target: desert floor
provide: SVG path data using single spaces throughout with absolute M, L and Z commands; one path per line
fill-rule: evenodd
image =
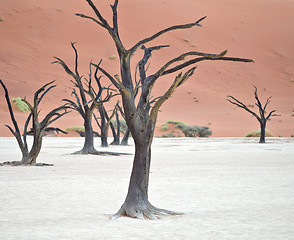
M 0 232 L 2 240 L 39 240 L 46 239 L 55 240 L 122 239 L 247 239 L 254 240 L 293 239 L 294 233 L 293 217 L 294 213 L 294 138 L 267 138 L 267 144 L 258 144 L 258 139 L 238 138 L 220 138 L 198 139 L 178 138 L 168 139 L 156 138 L 153 143 L 152 164 L 150 176 L 149 199 L 155 206 L 185 213 L 184 215 L 175 217 L 165 217 L 156 221 L 130 219 L 125 217 L 114 220 L 109 219 L 120 207 L 126 195 L 133 156 L 127 155 L 117 157 L 72 155 L 71 153 L 82 148 L 83 138 L 44 138 L 43 146 L 38 162 L 54 163 L 54 167 L 0 167 Z M 0 138 L 0 161 L 20 160 L 20 153 L 14 138 Z M 107 151 L 134 153 L 134 144 L 127 147 L 109 147 Z M 99 142 L 96 138 L 96 145 L 99 146 Z

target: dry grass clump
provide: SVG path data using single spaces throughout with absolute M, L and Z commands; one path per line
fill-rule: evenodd
M 108 59 L 112 60 L 116 60 L 117 59 L 116 55 L 112 55 L 108 57 L 110 58 Z
M 261 133 L 261 130 L 260 129 L 255 131 L 250 132 L 243 137 L 260 137 Z M 274 135 L 271 131 L 267 130 L 265 130 L 265 137 L 274 137 Z

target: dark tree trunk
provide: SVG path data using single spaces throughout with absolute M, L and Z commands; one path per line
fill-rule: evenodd
M 101 126 L 100 124 L 101 134 L 101 147 L 108 147 L 108 144 L 107 140 L 108 136 L 108 124 L 106 124 L 106 120 L 105 111 L 103 104 L 99 104 L 101 105 L 98 105 L 98 108 L 101 120 Z
M 101 147 L 108 147 L 108 141 L 107 143 L 108 133 L 108 129 L 105 125 L 104 127 L 101 127 Z
M 111 121 L 110 123 L 110 127 L 112 131 L 113 137 L 114 138 L 112 143 L 110 144 L 113 145 L 120 145 L 120 129 L 119 125 L 120 125 L 119 121 L 117 121 L 117 129 L 115 129 L 114 125 L 113 125 Z
M 130 134 L 130 132 L 128 128 L 127 129 L 125 133 L 121 142 L 121 145 L 127 146 L 128 145 L 128 141 Z
M 130 179 L 128 192 L 125 200 L 119 211 L 113 217 L 114 219 L 122 215 L 124 215 L 135 218 L 146 219 L 157 219 L 159 215 L 176 215 L 181 214 L 175 212 L 157 208 L 150 203 L 148 199 L 148 194 L 149 178 L 151 159 L 151 146 L 153 138 L 154 126 L 153 127 L 149 125 L 143 132 L 139 132 L 136 134 L 134 134 L 135 148 L 135 154 L 134 158 L 132 171 Z M 141 126 L 137 126 L 138 130 Z M 157 121 L 155 119 L 154 123 Z
M 260 124 L 261 131 L 260 134 L 260 138 L 259 143 L 265 143 L 265 135 L 266 123 L 262 122 Z
M 84 118 L 85 136 L 84 146 L 83 146 L 82 150 L 75 152 L 75 154 L 92 154 L 90 153 L 94 154 L 98 152 L 94 147 L 94 140 L 92 124 L 92 114 L 86 114 L 85 118 Z

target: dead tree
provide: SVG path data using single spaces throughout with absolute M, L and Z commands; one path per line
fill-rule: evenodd
M 271 98 L 273 97 L 269 97 L 266 101 L 265 105 L 263 107 L 259 99 L 257 91 L 257 89 L 254 85 L 255 91 L 255 97 L 256 103 L 254 104 L 258 107 L 259 113 L 259 115 L 254 112 L 248 108 L 245 104 L 241 102 L 232 96 L 228 96 L 228 97 L 227 101 L 241 108 L 242 108 L 253 115 L 258 121 L 260 125 L 260 128 L 261 130 L 259 143 L 265 143 L 265 132 L 267 120 L 268 120 L 273 116 L 281 116 L 277 114 L 275 114 L 276 110 L 273 110 L 266 115 L 266 108 L 271 101 Z
M 196 68 L 195 66 L 187 69 L 186 68 L 199 62 L 207 60 L 214 61 L 218 60 L 244 62 L 252 62 L 252 60 L 239 58 L 225 57 L 228 51 L 224 51 L 219 54 L 209 54 L 201 52 L 188 52 L 174 58 L 167 62 L 157 71 L 151 74 L 147 74 L 146 67 L 153 51 L 169 47 L 166 45 L 147 47 L 145 45 L 156 39 L 165 33 L 180 29 L 188 29 L 196 26 L 200 27 L 200 24 L 206 17 L 201 18 L 195 22 L 169 27 L 158 32 L 151 36 L 139 41 L 129 49 L 127 49 L 120 38 L 118 24 L 118 16 L 117 12 L 118 0 L 115 0 L 111 7 L 113 15 L 111 26 L 107 20 L 103 17 L 98 9 L 91 0 L 85 0 L 94 12 L 95 17 L 88 16 L 83 14 L 76 14 L 76 15 L 93 21 L 101 27 L 107 30 L 114 42 L 120 59 L 120 75 L 112 75 L 100 65 L 95 65 L 99 70 L 109 78 L 112 83 L 119 91 L 121 95 L 126 122 L 135 142 L 135 153 L 128 191 L 125 201 L 118 212 L 112 218 L 116 218 L 123 215 L 135 218 L 148 219 L 155 219 L 162 215 L 172 215 L 177 213 L 155 207 L 148 201 L 148 192 L 149 176 L 151 156 L 151 146 L 153 138 L 155 126 L 159 110 L 163 103 L 172 95 L 175 90 L 192 76 Z M 163 96 L 155 98 L 154 101 L 149 101 L 154 84 L 162 77 L 179 71 L 184 69 L 184 72 L 178 73 L 168 89 Z M 139 100 L 135 102 L 135 89 L 133 79 L 133 74 L 130 62 L 135 53 L 139 49 L 144 50 L 144 55 L 139 64 L 139 71 L 141 84 Z
M 72 93 L 75 97 L 76 101 L 75 102 L 69 99 L 62 99 L 70 104 L 70 108 L 78 112 L 82 117 L 84 121 L 85 133 L 85 139 L 83 148 L 79 151 L 75 152 L 75 154 L 108 154 L 104 152 L 97 151 L 94 146 L 94 142 L 92 122 L 93 113 L 96 108 L 101 104 L 110 100 L 113 95 L 109 88 L 110 87 L 106 88 L 101 85 L 101 76 L 97 77 L 99 63 L 95 71 L 92 75 L 92 65 L 90 62 L 90 71 L 88 79 L 80 75 L 78 68 L 78 54 L 77 50 L 74 45 L 76 43 L 70 43 L 75 53 L 75 61 L 74 72 L 68 66 L 62 59 L 55 57 L 56 61 L 52 63 L 59 63 L 64 69 L 64 70 L 74 79 L 70 81 L 74 84 L 73 92 Z M 93 74 L 98 88 L 98 91 L 95 90 L 92 83 Z M 102 94 L 105 89 L 107 93 L 103 98 Z M 77 94 L 75 88 L 79 89 Z
M 121 124 L 120 120 L 118 119 L 118 115 L 116 118 L 116 122 L 117 123 L 113 125 L 117 126 L 117 132 L 122 133 L 123 135 L 123 137 L 120 143 L 120 145 L 126 146 L 128 145 L 128 141 L 130 134 L 130 132 L 127 126 Z M 123 118 L 124 120 L 125 118 L 125 116 L 123 111 L 119 103 L 118 102 L 116 106 L 120 113 Z M 117 125 L 115 125 L 119 123 L 119 126 Z
M 54 164 L 37 163 L 36 160 L 40 152 L 42 145 L 43 132 L 50 124 L 58 119 L 68 112 L 66 110 L 68 108 L 65 104 L 59 107 L 54 109 L 47 114 L 41 122 L 39 119 L 39 111 L 38 107 L 43 98 L 50 90 L 56 86 L 51 84 L 55 81 L 46 84 L 34 93 L 34 102 L 32 106 L 26 99 L 21 99 L 30 107 L 30 113 L 25 123 L 23 135 L 21 135 L 19 127 L 14 115 L 10 100 L 8 90 L 1 79 L 0 82 L 4 90 L 5 94 L 6 101 L 9 109 L 10 116 L 14 126 L 14 130 L 11 126 L 6 125 L 15 137 L 22 153 L 22 157 L 21 161 L 5 162 L 1 165 L 26 165 L 43 166 L 48 165 L 52 166 Z M 32 119 L 32 126 L 33 144 L 30 150 L 29 149 L 27 141 L 27 137 L 28 133 L 27 129 L 29 124 Z M 59 112 L 65 110 L 65 112 L 61 113 Z
M 96 116 L 94 113 L 94 118 L 97 124 L 100 129 L 101 147 L 108 147 L 108 141 L 107 143 L 109 127 L 111 122 L 111 119 L 114 117 L 115 111 L 113 110 L 111 115 L 109 116 L 107 112 L 103 103 L 101 104 L 99 104 L 97 108 L 100 116 L 100 118 L 97 117 Z M 99 118 L 100 119 L 100 124 L 99 122 Z
M 114 122 L 110 121 L 110 127 L 112 132 L 113 138 L 113 143 L 112 141 L 111 145 L 120 145 L 120 126 L 118 110 L 118 102 L 115 106 L 114 110 L 115 120 L 113 120 L 117 123 L 115 124 L 112 123 Z

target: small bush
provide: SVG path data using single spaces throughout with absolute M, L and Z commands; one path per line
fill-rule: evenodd
M 15 105 L 19 111 L 24 112 L 30 112 L 30 109 L 28 105 L 23 101 L 22 102 L 22 98 L 18 97 L 16 98 L 11 98 L 11 100 Z
M 85 132 L 85 130 L 84 126 L 73 126 L 71 127 L 67 127 L 65 130 L 66 132 L 71 131 L 76 131 Z
M 249 133 L 244 136 L 246 137 L 260 137 L 261 133 L 261 130 L 260 129 L 255 131 L 249 132 Z M 265 130 L 265 137 L 274 137 L 274 134 L 269 131 L 270 130 Z
M 0 16 L 0 22 L 5 22 L 4 18 Z
M 128 128 L 126 124 L 126 121 L 122 119 L 119 119 L 120 125 L 120 132 L 123 134 L 125 134 Z M 117 126 L 117 121 L 115 120 L 111 120 L 111 122 L 116 129 Z
M 170 120 L 166 123 L 176 124 L 187 125 L 186 123 L 179 121 L 174 121 Z
M 209 130 L 209 127 L 203 126 L 190 126 L 179 124 L 177 124 L 176 127 L 177 128 L 181 129 L 185 136 L 188 137 L 207 137 L 211 136 L 212 132 L 212 131 Z
M 167 123 L 164 123 L 161 128 L 162 131 L 167 131 L 168 129 Z
M 116 60 L 117 56 L 116 58 L 116 55 L 113 55 L 109 56 L 109 59 L 112 60 Z
M 170 138 L 177 137 L 175 135 L 171 133 L 166 133 L 168 134 L 164 134 L 160 137 L 165 138 Z

